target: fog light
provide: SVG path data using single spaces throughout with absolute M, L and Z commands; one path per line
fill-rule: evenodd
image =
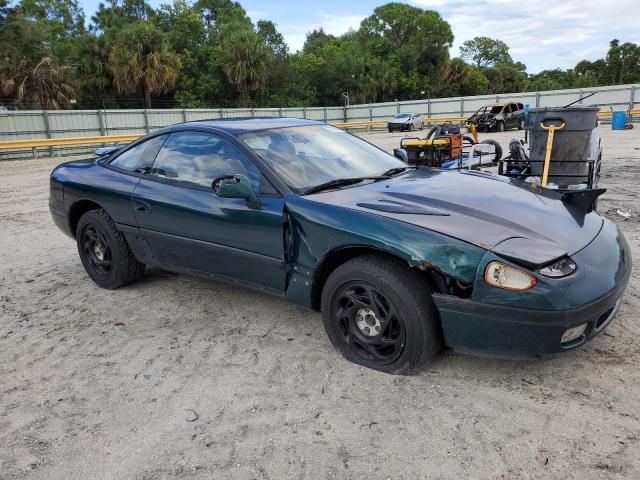
M 586 329 L 587 325 L 586 323 L 566 330 L 561 338 L 561 343 L 563 344 L 571 342 L 577 339 L 582 336 Z

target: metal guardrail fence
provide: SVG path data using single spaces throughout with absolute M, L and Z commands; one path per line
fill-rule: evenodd
M 84 145 L 111 142 L 123 135 L 131 137 L 126 141 L 153 130 L 171 124 L 195 120 L 226 118 L 289 116 L 319 120 L 347 128 L 365 127 L 369 128 L 384 127 L 385 119 L 400 112 L 415 112 L 424 115 L 430 121 L 460 121 L 488 103 L 501 103 L 515 101 L 528 104 L 532 107 L 561 106 L 580 99 L 593 92 L 598 93 L 588 99 L 588 103 L 600 106 L 603 118 L 612 111 L 632 109 L 632 116 L 639 112 L 635 109 L 640 106 L 640 85 L 621 85 L 617 86 L 579 89 L 436 99 L 429 99 L 336 107 L 215 109 L 149 110 L 76 110 L 54 111 L 18 111 L 0 112 L 0 144 L 4 145 L 0 150 L 0 159 L 32 156 L 45 149 L 48 155 L 84 153 L 93 149 Z M 15 141 L 37 140 L 37 144 L 25 146 L 26 142 L 18 149 Z M 105 136 L 109 138 L 108 142 L 103 141 Z M 13 149 L 7 146 L 13 143 Z

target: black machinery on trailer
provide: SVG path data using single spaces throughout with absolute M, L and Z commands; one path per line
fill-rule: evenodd
M 533 186 L 556 190 L 568 201 L 589 210 L 597 207 L 597 197 L 606 191 L 598 186 L 602 155 L 602 147 L 599 131 L 598 106 L 573 105 L 584 98 L 563 107 L 530 108 L 526 120 L 524 141 L 513 139 L 509 144 L 509 155 L 502 159 L 502 147 L 492 139 L 479 142 L 474 122 L 466 122 L 471 137 L 463 134 L 457 125 L 445 124 L 431 128 L 425 138 L 402 138 L 400 148 L 393 150 L 396 156 L 411 165 L 452 169 L 473 169 L 487 171 L 526 182 Z M 528 137 L 529 153 L 524 149 Z
M 525 128 L 529 141 L 529 152 L 528 156 L 521 141 L 513 139 L 509 145 L 509 156 L 499 162 L 497 173 L 561 192 L 566 199 L 585 207 L 589 206 L 595 208 L 598 196 L 606 191 L 598 186 L 602 156 L 602 148 L 597 115 L 599 107 L 582 105 L 574 106 L 569 105 L 565 107 L 550 107 L 529 109 Z

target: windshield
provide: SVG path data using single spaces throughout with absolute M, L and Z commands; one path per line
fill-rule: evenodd
M 503 106 L 501 105 L 497 105 L 493 106 L 485 106 L 480 108 L 476 113 L 476 115 L 482 115 L 490 113 L 491 114 L 498 114 L 502 112 Z
M 402 161 L 366 142 L 344 131 L 329 125 L 306 125 L 308 126 L 291 127 L 244 133 L 238 137 L 266 161 L 294 191 L 301 192 L 313 187 L 330 181 L 339 179 L 380 175 L 390 169 L 406 166 Z
M 410 114 L 404 113 L 400 113 L 402 114 L 398 114 L 393 118 L 397 119 L 408 118 L 410 117 Z

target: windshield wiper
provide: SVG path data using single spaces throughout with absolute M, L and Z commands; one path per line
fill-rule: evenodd
M 346 178 L 336 179 L 311 187 L 304 191 L 303 195 L 314 193 L 333 188 L 355 184 L 367 180 L 381 180 L 388 179 L 391 177 L 388 175 L 383 175 L 379 176 L 372 176 L 362 177 Z
M 388 177 L 397 175 L 409 169 L 416 169 L 419 167 L 415 166 L 408 166 L 404 167 L 398 167 L 392 168 L 382 173 L 381 175 L 384 176 Z

